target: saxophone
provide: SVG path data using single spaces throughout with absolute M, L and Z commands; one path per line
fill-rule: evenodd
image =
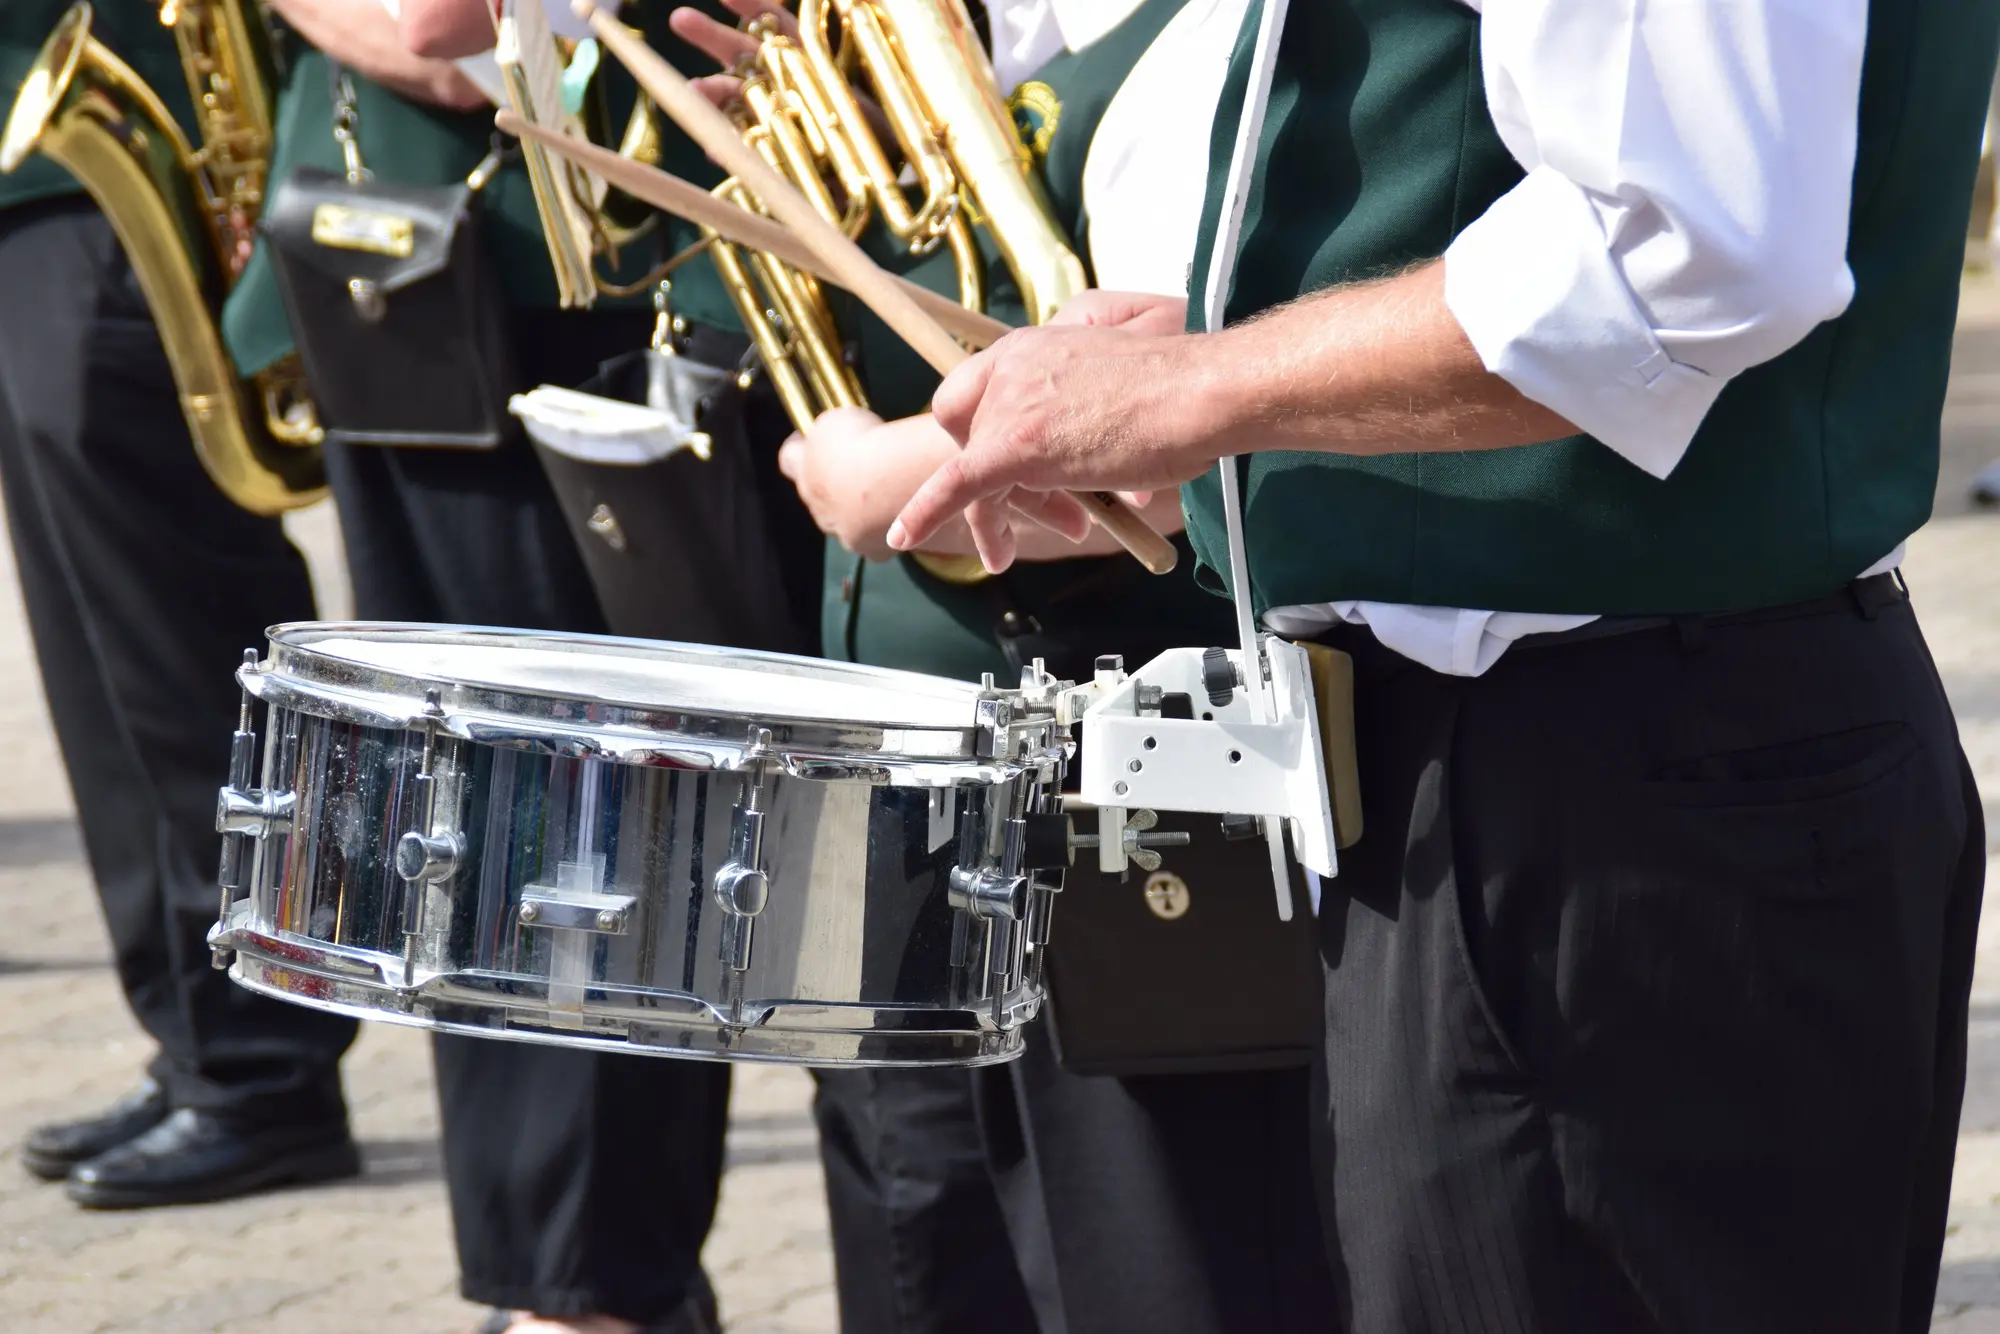
M 78 2 L 63 16 L 31 67 L 0 138 L 0 172 L 10 172 L 38 151 L 70 172 L 106 215 L 128 256 L 155 319 L 198 456 L 209 475 L 233 503 L 266 516 L 310 504 L 325 491 L 319 428 L 295 358 L 288 358 L 247 381 L 238 376 L 220 337 L 219 317 L 262 205 L 272 146 L 275 85 L 268 30 L 253 0 L 164 0 L 159 19 L 173 29 L 193 96 L 202 142 L 196 150 L 153 90 L 91 35 L 92 6 Z

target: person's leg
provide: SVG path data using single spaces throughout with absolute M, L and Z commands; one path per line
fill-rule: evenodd
M 446 1166 L 465 1294 L 473 1301 L 555 1317 L 606 1315 L 640 1323 L 663 1320 L 705 1287 L 699 1256 L 717 1206 L 730 1072 L 724 1065 L 440 1035 L 435 1039 Z
M 1141 1329 L 1153 1334 L 1306 1334 L 1326 1330 L 1331 1299 L 1309 1162 L 1307 1077 L 1304 1069 L 1117 1078 L 1075 1076 L 1062 1071 L 1043 1032 L 1034 1028 L 1026 1054 L 1011 1066 L 977 1071 L 981 1127 L 1018 1261 L 1043 1334 L 1114 1334 Z
M 1356 708 L 1370 830 L 1329 887 L 1321 918 L 1328 983 L 1321 1173 L 1345 1327 L 1358 1332 L 1519 1331 L 1530 1334 L 1918 1331 L 1929 1326 L 1964 1069 L 1966 1002 L 1984 842 L 1948 707 L 1906 602 L 1843 596 L 1832 610 L 1732 624 L 1701 623 L 1553 647 L 1518 647 L 1478 681 L 1444 679 L 1346 635 L 1360 665 Z
M 814 1115 L 820 1133 L 843 1330 L 856 1334 L 1032 1334 L 1037 1322 L 1016 1268 L 985 1161 L 974 1112 L 972 1076 L 963 1070 L 817 1070 Z
M 213 809 L 238 709 L 232 668 L 272 621 L 312 614 L 305 567 L 275 522 L 232 507 L 202 471 L 185 431 L 176 395 L 149 313 L 107 223 L 83 201 L 65 201 L 0 214 L 0 284 L 10 295 L 0 317 L 0 471 L 32 634 L 123 984 L 137 1016 L 161 1048 L 154 1070 L 171 1103 L 253 1123 L 289 1119 L 345 1134 L 336 1065 L 354 1030 L 352 1022 L 269 1001 L 236 987 L 210 967 L 205 935 L 215 915 Z
M 659 1058 L 552 1049 L 506 1041 L 438 1036 L 434 1043 L 447 1176 L 462 1274 L 461 1290 L 469 1300 L 554 1317 L 609 1316 L 636 1322 L 659 1321 L 704 1305 L 699 1253 L 715 1208 L 726 1119 L 727 1068 Z M 589 580 L 535 456 L 518 437 L 493 451 L 355 449 L 330 451 L 329 468 L 350 550 L 358 615 L 375 619 L 410 619 L 596 633 L 605 629 Z M 587 377 L 601 360 L 643 343 L 651 321 L 636 317 L 516 312 L 517 362 L 528 383 L 572 383 Z

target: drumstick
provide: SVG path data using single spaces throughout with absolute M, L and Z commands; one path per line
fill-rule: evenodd
M 967 358 L 967 353 L 893 278 L 820 213 L 746 142 L 735 125 L 663 58 L 588 0 L 575 0 L 577 13 L 589 20 L 601 44 L 613 52 L 652 100 L 714 161 L 750 190 L 829 270 L 829 279 L 862 301 L 941 375 L 948 374 Z M 1120 498 L 1108 491 L 1071 492 L 1088 514 L 1151 572 L 1165 575 L 1178 563 L 1175 547 Z
M 511 110 L 500 110 L 494 118 L 499 129 L 518 138 L 529 139 L 575 161 L 630 196 L 662 210 L 710 228 L 728 241 L 774 255 L 788 264 L 828 282 L 835 281 L 825 265 L 781 224 L 727 201 L 679 177 L 635 161 L 594 143 L 526 122 Z M 909 280 L 891 277 L 955 337 L 982 349 L 1010 330 L 1008 325 Z

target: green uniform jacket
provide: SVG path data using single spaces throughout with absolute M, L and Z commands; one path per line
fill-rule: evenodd
M 1355 600 L 1533 612 L 1668 615 L 1780 605 L 1832 593 L 1889 552 L 1930 514 L 1970 195 L 2000 36 L 2000 8 L 1986 0 L 1871 0 L 1847 258 L 1857 286 L 1851 306 L 1786 353 L 1731 380 L 1670 477 L 1657 481 L 1594 440 L 1580 437 L 1486 452 L 1361 456 L 1271 451 L 1240 460 L 1249 569 L 1256 607 Z M 1289 8 L 1245 211 L 1227 317 L 1234 321 L 1324 287 L 1390 273 L 1435 256 L 1523 176 L 1493 127 L 1482 81 L 1479 16 L 1454 0 L 1316 0 Z M 1211 142 L 1209 195 L 1190 290 L 1203 292 L 1260 17 L 1253 4 L 1238 43 Z M 1184 490 L 1190 531 L 1207 564 L 1226 565 L 1219 491 L 1212 472 Z
M 1196 587 L 1189 547 L 1183 540 L 1181 567 L 1165 578 L 1152 576 L 1126 555 L 1019 564 L 1005 575 L 967 586 L 936 580 L 908 557 L 872 564 L 830 542 L 823 619 L 823 651 L 828 657 L 970 680 L 989 670 L 1006 683 L 1022 662 L 1042 655 L 1061 677 L 1086 677 L 1095 655 L 1119 652 L 1132 666 L 1171 646 L 1229 644 L 1236 638 L 1230 605 Z M 1081 197 L 1082 170 L 1091 139 L 1111 96 L 1184 0 L 1152 0 L 1087 50 L 1060 56 L 1044 67 L 1015 100 L 1020 129 L 1041 165 L 1044 183 L 1057 219 L 1074 237 L 1086 233 Z M 842 308 L 857 343 L 858 361 L 876 411 L 889 418 L 925 411 L 938 377 L 873 317 Z M 996 264 L 988 280 L 988 310 L 1018 323 L 1021 311 L 1010 281 Z M 949 258 L 939 253 L 910 269 L 909 276 L 940 291 L 951 282 Z
M 157 0 L 99 0 L 94 6 L 93 35 L 151 85 L 190 136 L 194 136 L 192 105 L 172 33 L 159 23 Z M 0 115 L 12 107 L 24 75 L 72 0 L 0 0 Z M 64 171 L 42 157 L 34 157 L 8 176 L 0 176 L 0 207 L 79 191 L 81 187 Z
M 359 143 L 364 161 L 379 181 L 413 185 L 441 185 L 466 178 L 492 150 L 494 130 L 490 111 L 457 112 L 418 105 L 368 80 L 354 78 Z M 526 171 L 517 158 L 494 177 L 483 192 L 488 249 L 512 303 L 526 308 L 557 305 L 557 286 Z M 272 181 L 299 164 L 340 171 L 345 164 L 335 139 L 329 61 L 308 49 L 294 62 L 280 97 Z M 260 245 L 229 298 L 223 320 L 225 342 L 244 373 L 259 371 L 294 349 L 266 248 Z M 675 309 L 692 320 L 736 328 L 737 317 L 705 255 L 686 264 L 675 274 Z M 624 250 L 616 279 L 638 279 L 662 257 L 695 238 L 694 228 L 678 220 L 664 219 L 654 235 Z M 715 183 L 722 177 L 683 135 L 668 131 L 662 168 L 698 182 Z M 649 40 L 680 67 L 701 68 L 701 59 L 665 31 L 666 0 L 651 0 L 639 9 Z M 611 79 L 610 98 L 616 124 L 621 127 L 633 101 L 632 84 L 608 56 L 597 77 Z

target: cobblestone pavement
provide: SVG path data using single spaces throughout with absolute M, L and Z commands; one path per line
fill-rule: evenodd
M 459 1334 L 480 1312 L 457 1299 L 425 1038 L 410 1030 L 367 1025 L 345 1068 L 368 1171 L 359 1182 L 212 1206 L 141 1213 L 83 1214 L 10 1161 L 0 1161 L 0 1334 L 204 1334 L 208 1331 L 283 1331 L 287 1334 Z M 125 1091 L 148 1052 L 116 990 L 30 655 L 3 543 L 0 550 L 0 844 L 0 1100 L 0 1159 L 14 1159 L 25 1131 L 40 1120 L 91 1108 Z M 1906 569 L 1981 781 L 2000 852 L 2000 515 L 1971 512 L 1963 483 L 2000 450 L 2000 285 L 1968 289 L 1950 405 L 1938 517 L 1913 541 Z M 722 1212 L 705 1255 L 735 1334 L 831 1334 L 836 1325 L 822 1188 L 808 1109 L 810 1083 L 800 1071 L 747 1067 L 738 1074 Z M 1935 1330 L 1945 1334 L 2000 1334 L 2000 911 L 1983 928 L 1973 1023 L 1973 1062 Z M 325 611 L 344 614 L 335 541 L 323 514 L 300 525 L 326 579 Z
M 483 1312 L 456 1297 L 456 1271 L 442 1182 L 427 1037 L 413 1030 L 367 1023 L 343 1070 L 367 1173 L 357 1182 L 200 1207 L 129 1213 L 85 1213 L 68 1205 L 57 1188 L 30 1179 L 15 1160 L 22 1137 L 37 1122 L 94 1108 L 127 1090 L 151 1051 L 118 992 L 22 620 L 9 550 L 0 542 L 0 808 L 0 1103 L 0 1334 L 262 1334 L 464 1334 Z M 737 1075 L 721 1214 L 704 1254 L 732 1334 L 832 1334 L 837 1327 L 821 1176 L 809 1108 L 811 1080 L 799 1070 L 748 1066 Z M 321 606 L 330 617 L 349 614 L 338 572 L 337 539 L 325 514 L 311 514 L 297 531 L 323 579 Z

